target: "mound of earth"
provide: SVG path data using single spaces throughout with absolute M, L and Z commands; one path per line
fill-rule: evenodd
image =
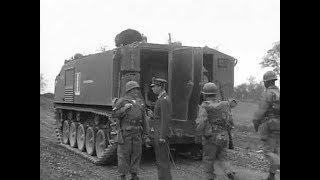
M 54 94 L 52 93 L 43 93 L 45 94 L 41 94 L 39 95 L 50 99 L 54 99 Z
M 40 95 L 40 108 L 42 108 L 46 109 L 54 111 L 53 110 L 53 105 L 54 95 L 51 93 L 45 93 L 47 94 Z

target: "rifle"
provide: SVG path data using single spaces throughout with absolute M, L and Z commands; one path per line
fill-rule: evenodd
M 259 119 L 253 119 L 252 121 L 254 126 L 255 132 L 258 132 L 259 126 L 265 122 L 269 120 L 266 116 L 265 118 Z
M 145 119 L 146 125 L 145 129 L 146 127 L 147 131 L 148 132 L 150 128 L 150 123 L 149 125 L 150 121 L 150 118 L 152 118 L 147 115 L 149 114 L 148 111 L 152 111 L 151 110 L 144 106 L 143 109 L 145 116 L 144 115 Z M 150 141 L 151 140 L 147 138 L 149 137 L 145 137 L 144 142 L 144 143 L 146 147 L 147 148 L 151 148 Z
M 122 136 L 122 131 L 119 118 L 116 118 L 116 126 L 117 132 L 116 130 L 117 133 L 116 138 L 116 142 L 119 144 L 124 144 L 123 135 Z
M 113 132 L 111 132 L 111 133 L 116 135 L 115 140 L 115 142 L 119 144 L 123 144 L 124 142 L 121 129 L 120 122 L 118 118 L 114 118 L 111 120 L 112 122 L 111 124 Z
M 228 146 L 229 144 L 229 149 L 234 149 L 233 141 L 231 132 L 231 128 L 227 128 L 227 131 L 229 139 L 229 143 Z
M 254 126 L 255 132 L 258 132 L 258 129 L 260 125 L 260 120 L 258 119 L 253 119 L 252 122 Z

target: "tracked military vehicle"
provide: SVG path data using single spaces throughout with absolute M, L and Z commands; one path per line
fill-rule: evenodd
M 170 125 L 170 145 L 178 151 L 189 151 L 193 154 L 197 154 L 201 148 L 201 142 L 195 131 L 195 125 L 202 86 L 207 81 L 214 82 L 219 86 L 221 98 L 226 99 L 232 95 L 234 82 L 234 67 L 237 59 L 210 48 L 179 46 L 168 44 L 155 44 L 140 42 L 121 46 L 111 50 L 85 56 L 81 56 L 65 62 L 55 81 L 55 95 L 54 102 L 57 126 L 56 132 L 62 144 L 69 149 L 82 155 L 97 164 L 108 164 L 116 158 L 116 144 L 114 140 L 116 133 L 111 126 L 111 113 L 114 98 L 119 98 L 125 91 L 125 84 L 131 80 L 137 81 L 140 85 L 146 108 L 152 109 L 156 98 L 149 86 L 153 77 L 159 77 L 168 80 L 167 91 L 172 100 L 172 121 Z

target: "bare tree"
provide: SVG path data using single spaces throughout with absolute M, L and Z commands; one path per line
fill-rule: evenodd
M 263 68 L 268 67 L 272 67 L 274 72 L 278 74 L 280 77 L 280 41 L 279 41 L 275 43 L 272 49 L 268 50 L 266 55 L 263 58 L 262 62 L 260 62 L 260 64 Z

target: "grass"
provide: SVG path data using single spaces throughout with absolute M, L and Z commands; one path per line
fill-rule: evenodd
M 246 149 L 248 148 L 252 150 L 258 150 L 261 145 L 259 134 L 255 132 L 253 126 L 252 121 L 254 113 L 257 111 L 258 107 L 258 103 L 250 102 L 238 102 L 238 106 L 233 109 L 232 111 L 235 127 L 233 131 L 234 142 L 235 146 L 240 147 Z
M 258 108 L 258 104 L 257 103 L 249 102 L 238 102 L 238 104 L 232 111 L 233 119 L 234 117 L 234 122 L 236 126 L 246 126 L 247 127 L 252 126 L 252 121 L 254 113 L 256 112 Z M 242 127 L 244 128 L 246 127 Z

